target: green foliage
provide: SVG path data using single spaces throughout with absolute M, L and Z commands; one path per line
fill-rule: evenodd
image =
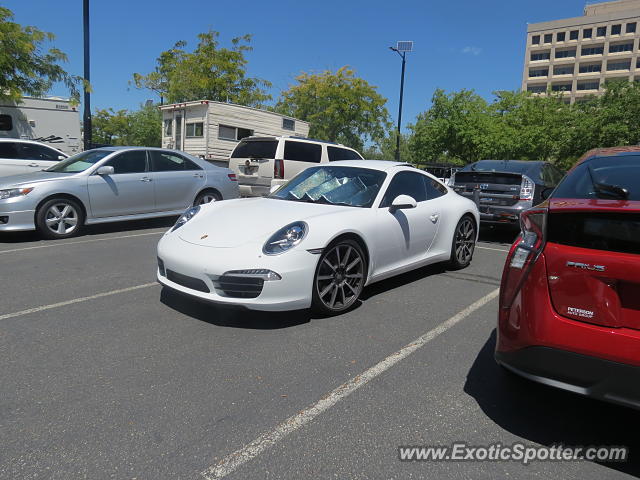
M 429 109 L 418 116 L 417 121 L 410 128 L 412 134 L 409 140 L 409 146 L 415 158 L 436 160 L 451 159 L 468 163 L 483 159 L 505 159 L 548 160 L 563 168 L 568 168 L 584 153 L 591 148 L 637 144 L 640 140 L 640 84 L 625 82 L 608 83 L 604 95 L 571 105 L 564 102 L 561 93 L 548 92 L 548 96 L 534 96 L 526 92 L 495 91 L 495 99 L 491 104 L 472 91 L 464 90 L 448 94 L 441 90 L 435 92 Z
M 155 105 L 143 105 L 139 110 L 131 112 L 124 110 L 102 109 L 96 111 L 92 118 L 93 142 L 97 144 L 161 147 L 161 113 Z
M 356 76 L 354 71 L 346 66 L 334 72 L 326 71 L 317 74 L 303 73 L 296 78 L 297 83 L 282 93 L 275 107 L 277 112 L 310 122 L 310 137 L 342 143 L 355 149 L 362 150 L 365 142 L 385 137 L 385 133 L 390 127 L 388 111 L 385 106 L 387 100 L 378 93 L 376 88 L 363 79 Z
M 375 144 L 366 147 L 362 153 L 365 159 L 386 160 L 395 160 L 397 130 L 393 129 L 385 136 L 375 140 Z M 420 161 L 414 155 L 409 146 L 409 135 L 405 134 L 401 134 L 400 143 L 400 161 L 418 164 Z
M 44 50 L 43 44 L 52 41 L 54 37 L 53 33 L 44 32 L 32 26 L 23 27 L 13 21 L 13 14 L 8 8 L 0 7 L 0 99 L 5 100 L 19 101 L 23 95 L 38 96 L 43 96 L 55 82 L 62 82 L 70 91 L 72 98 L 77 100 L 79 96 L 78 85 L 83 85 L 83 80 L 79 77 L 69 75 L 58 63 L 67 61 L 67 56 L 61 51 L 55 48 Z
M 244 55 L 253 49 L 249 46 L 251 34 L 231 39 L 232 48 L 221 48 L 218 40 L 219 32 L 209 31 L 198 35 L 198 44 L 193 52 L 186 51 L 187 42 L 179 41 L 171 49 L 160 54 L 155 70 L 147 74 L 133 73 L 133 84 L 138 88 L 151 90 L 159 95 L 162 101 L 172 103 L 206 99 L 216 101 L 229 102 L 249 106 L 260 106 L 272 97 L 264 90 L 271 87 L 271 83 L 265 80 L 247 76 L 246 67 L 248 62 Z

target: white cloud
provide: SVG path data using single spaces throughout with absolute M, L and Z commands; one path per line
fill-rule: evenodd
M 482 48 L 474 46 L 467 46 L 463 48 L 461 52 L 464 54 L 470 54 L 476 56 L 480 55 L 482 52 Z

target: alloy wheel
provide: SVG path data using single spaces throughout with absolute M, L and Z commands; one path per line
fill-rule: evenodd
M 358 298 L 363 288 L 364 282 L 365 263 L 361 252 L 351 244 L 343 243 L 334 246 L 323 255 L 317 273 L 315 286 L 318 298 L 329 311 L 341 311 L 350 307 Z
M 465 218 L 458 224 L 455 235 L 455 244 L 454 244 L 456 260 L 462 265 L 469 263 L 472 257 L 475 246 L 475 226 L 472 220 L 469 217 Z
M 49 207 L 45 215 L 45 224 L 50 231 L 58 235 L 68 235 L 75 231 L 78 227 L 79 219 L 79 213 L 75 207 L 66 203 L 56 203 Z
M 202 205 L 213 202 L 217 201 L 218 199 L 215 194 L 207 193 L 199 197 L 199 201 L 197 203 L 198 205 Z

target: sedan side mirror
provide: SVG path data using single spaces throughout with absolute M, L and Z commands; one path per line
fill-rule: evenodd
M 58 155 L 57 159 L 61 161 L 62 160 L 66 160 L 64 159 L 68 158 L 62 155 Z
M 392 212 L 396 210 L 403 209 L 417 208 L 417 203 L 415 199 L 410 196 L 406 195 L 398 195 L 393 201 L 390 208 Z
M 113 175 L 114 173 L 114 167 L 112 166 L 101 166 L 96 170 L 97 175 L 106 176 Z

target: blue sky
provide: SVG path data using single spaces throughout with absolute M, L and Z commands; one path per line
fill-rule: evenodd
M 274 99 L 302 71 L 334 70 L 345 65 L 351 66 L 389 100 L 388 109 L 396 121 L 401 59 L 387 48 L 398 40 L 415 41 L 414 52 L 408 55 L 403 116 L 403 124 L 412 123 L 418 113 L 428 108 L 433 91 L 437 88 L 448 90 L 473 89 L 489 99 L 493 90 L 511 90 L 520 88 L 523 61 L 526 24 L 581 15 L 585 0 L 462 0 L 454 1 L 406 0 L 400 1 L 324 0 L 316 2 L 287 0 L 255 1 L 182 0 L 172 2 L 164 0 L 93 0 L 91 14 L 93 108 L 135 108 L 147 99 L 156 99 L 151 92 L 137 90 L 128 86 L 133 72 L 147 73 L 152 70 L 158 54 L 183 38 L 194 46 L 197 33 L 212 29 L 221 32 L 221 42 L 226 45 L 232 37 L 252 33 L 254 52 L 249 54 L 249 74 L 271 80 Z M 68 72 L 82 75 L 82 0 L 9 0 L 2 3 L 15 13 L 16 21 L 24 25 L 33 25 L 56 34 L 55 45 L 69 55 Z M 64 89 L 56 88 L 52 94 L 65 95 Z

